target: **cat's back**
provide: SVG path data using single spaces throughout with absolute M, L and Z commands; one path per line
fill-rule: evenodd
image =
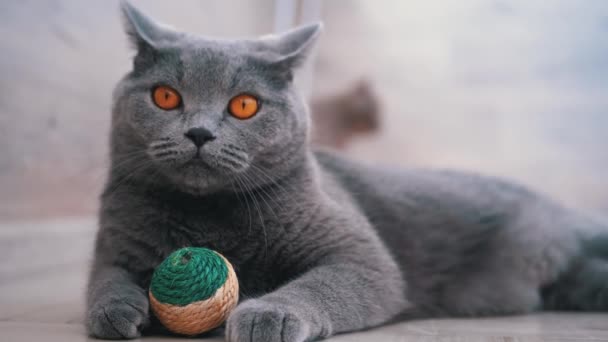
M 535 207 L 540 206 L 552 209 L 556 206 L 541 196 L 535 194 L 524 187 L 496 178 L 471 173 L 442 170 L 408 169 L 370 165 L 351 160 L 332 152 L 318 151 L 316 155 L 321 168 L 334 177 L 350 194 L 387 246 L 398 257 L 411 261 L 420 255 L 439 250 L 456 255 L 466 254 L 468 249 L 475 249 L 493 239 L 503 230 Z
M 372 210 L 386 211 L 392 209 L 397 209 L 402 215 L 407 209 L 416 210 L 427 209 L 437 212 L 443 210 L 460 212 L 466 209 L 473 210 L 488 210 L 494 207 L 517 209 L 513 206 L 521 204 L 523 199 L 536 200 L 538 196 L 524 187 L 498 178 L 460 171 L 407 168 L 374 165 L 353 160 L 331 151 L 319 150 L 314 153 L 322 169 L 336 177 L 342 185 L 356 200 L 364 211 L 368 212 L 373 216 Z

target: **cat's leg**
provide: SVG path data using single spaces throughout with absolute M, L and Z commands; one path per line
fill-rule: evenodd
M 131 275 L 124 269 L 112 266 L 100 266 L 94 268 L 89 281 L 86 322 L 87 331 L 92 336 L 105 339 L 129 339 L 139 337 L 141 330 L 149 323 L 149 304 L 146 291 L 137 285 Z
M 310 271 L 276 291 L 257 299 L 248 300 L 237 307 L 228 320 L 226 335 L 229 341 L 238 342 L 244 341 L 259 342 L 266 341 L 297 342 L 325 338 L 337 333 L 358 330 L 384 323 L 406 308 L 401 286 L 386 280 L 388 276 L 378 270 L 368 269 L 360 265 L 345 263 L 318 267 Z
M 561 277 L 558 281 L 542 290 L 543 298 L 543 307 L 547 310 L 570 310 L 593 311 L 608 311 L 608 260 L 596 258 L 586 258 L 573 264 L 572 268 Z
M 497 231 L 476 251 L 475 258 L 471 258 L 465 267 L 460 267 L 442 286 L 439 299 L 441 308 L 449 315 L 468 316 L 518 314 L 539 310 L 543 307 L 543 300 L 540 289 L 546 284 L 554 283 L 580 253 L 576 227 L 587 224 L 568 212 L 554 209 L 547 211 L 545 207 L 534 206 L 528 211 L 524 211 L 510 220 L 510 224 Z
M 551 215 L 534 215 L 532 219 L 520 220 L 516 226 L 510 227 L 497 236 L 495 248 L 491 248 L 489 253 L 480 258 L 486 264 L 471 265 L 469 274 L 464 274 L 445 287 L 443 303 L 451 314 L 474 315 L 523 313 L 538 309 L 559 310 L 608 311 L 608 234 L 608 225 L 579 215 L 569 211 L 553 211 Z
M 477 272 L 455 279 L 450 283 L 445 285 L 439 299 L 441 310 L 446 316 L 480 316 L 497 315 L 520 314 L 529 312 L 541 308 L 541 299 L 537 285 L 516 273 L 504 268 L 497 267 L 490 270 Z
M 337 333 L 359 330 L 384 323 L 409 307 L 405 298 L 405 285 L 398 267 L 383 246 L 374 237 L 356 236 L 327 236 L 333 229 L 329 228 L 315 238 L 317 243 L 311 244 L 309 250 L 301 250 L 295 253 L 298 259 L 307 259 L 313 256 L 319 256 L 313 267 L 275 291 L 258 298 L 245 301 L 238 306 L 228 319 L 226 334 L 228 340 L 234 342 L 297 342 L 313 340 L 327 337 Z
M 573 261 L 570 267 L 554 283 L 542 289 L 543 301 L 543 307 L 548 310 L 608 311 L 608 238 L 604 235 L 584 241 L 581 255 Z

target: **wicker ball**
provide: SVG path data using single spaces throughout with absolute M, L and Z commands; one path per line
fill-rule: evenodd
M 180 249 L 172 253 L 155 271 L 152 278 L 149 292 L 149 296 L 152 310 L 164 326 L 175 333 L 192 336 L 208 331 L 221 325 L 227 318 L 230 312 L 237 304 L 239 291 L 237 278 L 232 266 L 220 253 L 204 248 L 189 247 Z

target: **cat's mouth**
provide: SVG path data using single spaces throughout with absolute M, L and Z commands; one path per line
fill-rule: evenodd
M 212 163 L 209 162 L 208 157 L 201 154 L 199 150 L 190 156 L 185 158 L 182 162 L 177 165 L 177 169 L 180 171 L 184 171 L 188 169 L 212 169 L 213 167 Z
M 195 153 L 195 154 L 184 162 L 181 166 L 184 167 L 190 167 L 211 166 L 206 161 L 200 154 L 201 153 Z
M 179 174 L 198 177 L 206 177 L 212 174 L 217 175 L 223 175 L 243 172 L 249 168 L 249 158 L 244 152 L 236 150 L 231 150 L 223 147 L 217 154 L 212 151 L 199 150 L 184 154 L 180 161 L 173 164 L 173 170 Z
M 202 161 L 201 151 L 200 148 L 198 149 L 197 150 L 194 155 L 191 159 L 192 160 L 197 160 L 197 159 Z

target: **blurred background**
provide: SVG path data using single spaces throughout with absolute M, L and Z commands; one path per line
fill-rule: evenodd
M 316 144 L 336 146 L 357 159 L 402 166 L 459 168 L 508 177 L 559 198 L 570 205 L 602 212 L 608 209 L 608 0 L 507 0 L 391 0 L 255 0 L 204 0 L 172 1 L 150 0 L 132 2 L 152 17 L 183 30 L 225 38 L 248 37 L 286 29 L 303 22 L 323 20 L 326 26 L 314 60 L 302 73 L 300 81 L 313 106 Z M 36 1 L 1 1 L 0 7 L 0 219 L 8 220 L 95 215 L 98 194 L 104 181 L 107 155 L 111 92 L 118 79 L 129 70 L 132 54 L 122 30 L 117 1 L 92 1 L 70 0 Z
M 494 174 L 518 181 L 559 199 L 572 206 L 608 214 L 608 0 L 375 0 L 133 0 L 134 4 L 153 17 L 187 31 L 224 38 L 249 37 L 283 30 L 304 22 L 323 20 L 326 28 L 312 62 L 303 69 L 297 80 L 312 105 L 315 144 L 341 149 L 358 160 L 410 167 L 456 168 Z M 0 10 L 0 332 L 11 328 L 17 338 L 33 331 L 48 337 L 61 331 L 82 337 L 81 322 L 87 269 L 96 225 L 97 198 L 106 176 L 111 93 L 115 83 L 130 69 L 133 54 L 122 31 L 117 0 L 2 0 Z M 63 324 L 38 326 L 27 323 Z

